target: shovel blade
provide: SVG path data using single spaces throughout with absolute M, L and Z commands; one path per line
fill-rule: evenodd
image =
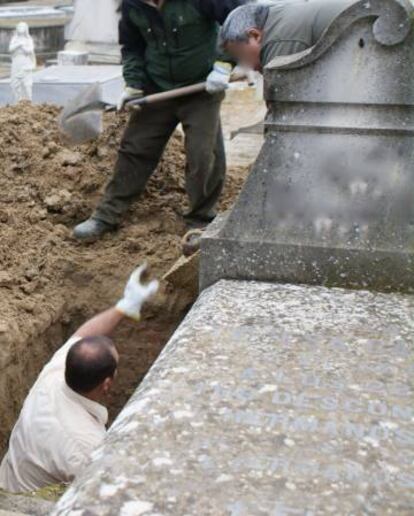
M 103 100 L 102 89 L 99 83 L 95 83 L 82 91 L 67 103 L 59 118 L 59 126 L 60 130 L 65 136 L 69 143 L 78 144 L 97 138 L 102 131 L 103 127 L 102 118 L 102 112 L 107 105 Z
M 68 144 L 77 145 L 96 139 L 103 131 L 103 127 L 102 112 L 98 111 L 90 111 L 70 117 L 60 124 L 61 129 Z

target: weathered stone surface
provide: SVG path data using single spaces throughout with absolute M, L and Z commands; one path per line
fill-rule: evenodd
M 385 291 L 414 291 L 414 177 L 412 173 L 412 158 L 414 151 L 414 33 L 412 29 L 413 6 L 404 0 L 363 0 L 356 3 L 338 17 L 315 46 L 302 53 L 275 59 L 265 70 L 265 95 L 269 109 L 265 124 L 266 139 L 260 155 L 235 207 L 221 226 L 216 225 L 202 242 L 201 283 L 202 289 L 221 278 L 263 280 L 375 289 Z
M 413 373 L 414 297 L 394 294 L 383 294 L 318 287 L 275 285 L 265 283 L 221 281 L 203 293 L 138 390 L 112 427 L 103 446 L 95 452 L 93 462 L 62 498 L 53 514 L 58 515 L 211 515 L 217 516 L 355 514 L 412 514 L 414 510 L 414 434 Z
M 13 515 L 19 515 L 24 514 L 32 516 L 45 516 L 51 513 L 54 504 L 51 502 L 37 498 L 27 496 L 8 494 L 0 490 L 0 516 Z

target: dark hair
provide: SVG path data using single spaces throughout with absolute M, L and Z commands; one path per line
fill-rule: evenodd
M 102 383 L 107 378 L 113 378 L 117 367 L 117 362 L 114 353 L 115 347 L 111 339 L 103 336 L 95 336 L 82 339 L 73 345 L 68 352 L 66 360 L 65 376 L 66 384 L 74 391 L 80 394 L 87 394 Z

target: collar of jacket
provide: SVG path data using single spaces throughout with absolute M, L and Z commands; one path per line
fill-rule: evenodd
M 157 8 L 161 8 L 162 6 L 165 2 L 165 0 L 159 0 L 159 2 L 157 3 L 153 0 L 141 0 L 143 1 L 149 5 L 154 7 Z
M 79 394 L 74 391 L 63 381 L 62 386 L 63 394 L 76 403 L 81 406 L 103 426 L 107 425 L 108 419 L 108 412 L 106 408 L 102 405 Z

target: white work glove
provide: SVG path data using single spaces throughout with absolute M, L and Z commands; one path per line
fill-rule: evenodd
M 206 89 L 208 93 L 212 94 L 221 92 L 226 90 L 229 84 L 232 71 L 232 66 L 231 64 L 219 61 L 216 61 L 212 70 L 207 78 L 207 82 Z
M 146 301 L 156 293 L 159 287 L 159 283 L 156 279 L 147 284 L 142 283 L 141 277 L 147 266 L 146 262 L 144 264 L 137 268 L 131 275 L 126 285 L 123 298 L 117 303 L 116 308 L 118 311 L 131 318 L 138 321 L 140 317 L 141 308 L 145 301 Z
M 145 95 L 144 94 L 143 90 L 130 87 L 125 87 L 125 88 L 118 102 L 117 107 L 117 111 L 123 111 L 125 106 L 125 102 L 132 97 L 137 99 L 141 98 Z

